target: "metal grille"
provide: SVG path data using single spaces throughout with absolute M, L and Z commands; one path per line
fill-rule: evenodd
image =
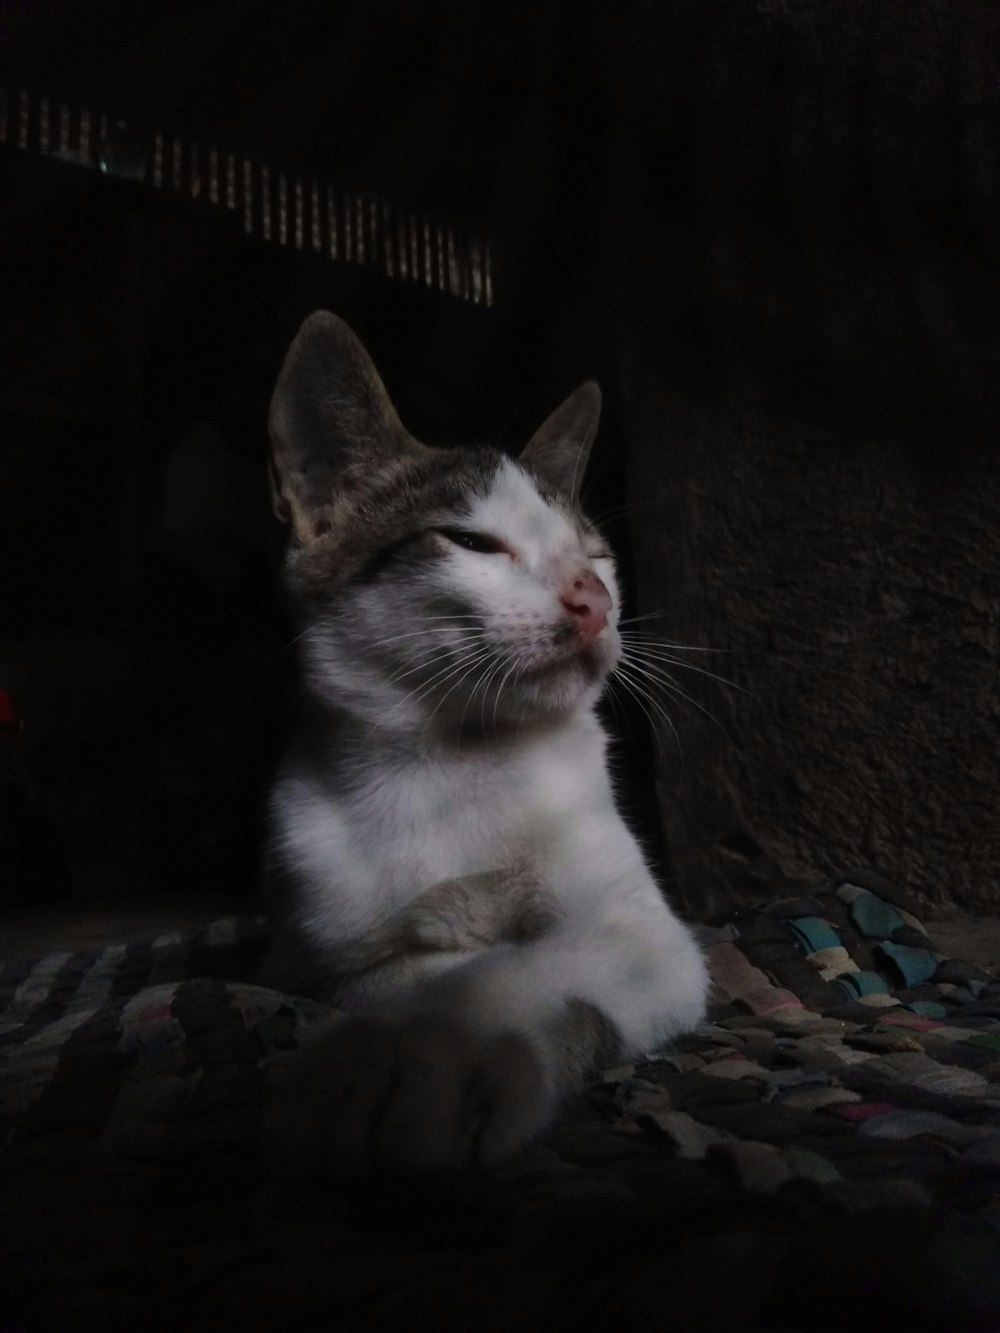
M 159 131 L 148 135 L 109 115 L 0 85 L 0 145 L 141 183 L 154 190 L 181 195 L 234 214 L 248 237 L 289 249 L 313 252 L 330 260 L 375 268 L 389 277 L 415 283 L 485 307 L 494 304 L 489 244 L 463 233 L 453 222 L 361 192 L 340 190 L 320 175 L 288 171 L 243 155 Z

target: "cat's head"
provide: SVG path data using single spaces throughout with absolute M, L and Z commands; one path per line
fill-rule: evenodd
M 274 511 L 292 527 L 286 573 L 304 615 L 303 656 L 310 688 L 392 729 L 439 728 L 487 733 L 509 723 L 568 713 L 592 705 L 621 653 L 617 622 L 619 598 L 612 557 L 602 537 L 579 511 L 578 490 L 598 421 L 601 396 L 595 383 L 582 384 L 540 427 L 516 460 L 492 449 L 430 449 L 406 433 L 367 352 L 347 325 L 333 314 L 318 312 L 306 320 L 288 352 L 270 407 Z

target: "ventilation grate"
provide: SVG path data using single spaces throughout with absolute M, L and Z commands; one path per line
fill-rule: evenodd
M 287 171 L 245 156 L 161 132 L 144 134 L 120 119 L 0 85 L 0 145 L 138 182 L 154 190 L 179 195 L 228 211 L 238 218 L 247 237 L 324 257 L 332 261 L 373 267 L 389 277 L 419 284 L 481 306 L 493 305 L 490 246 L 465 234 L 453 222 L 388 202 L 369 194 L 338 189 L 320 176 Z

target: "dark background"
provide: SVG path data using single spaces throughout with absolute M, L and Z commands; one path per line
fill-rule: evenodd
M 489 439 L 515 447 L 579 379 L 601 379 L 609 408 L 589 491 L 594 513 L 629 508 L 616 530 L 643 614 L 661 613 L 664 638 L 723 650 L 712 666 L 746 693 L 685 671 L 681 683 L 712 715 L 674 703 L 680 750 L 667 733 L 655 761 L 640 710 L 627 719 L 623 766 L 632 776 L 629 804 L 670 884 L 695 915 L 863 861 L 940 907 L 996 905 L 1000 495 L 994 447 L 998 402 L 998 15 L 992 4 L 831 0 L 606 4 L 231 4 L 98 6 L 50 1 L 4 7 L 0 75 L 9 83 L 126 118 L 452 217 L 493 245 L 496 302 L 492 309 L 244 238 L 224 210 L 0 148 L 0 537 L 5 580 L 0 671 L 25 715 L 21 757 L 45 804 L 47 827 L 7 880 L 10 897 L 62 884 L 78 895 L 214 889 L 250 896 L 261 798 L 287 716 L 292 637 L 274 588 L 281 533 L 269 518 L 263 468 L 266 404 L 283 352 L 303 315 L 324 304 L 347 316 L 366 340 L 409 427 L 434 443 Z
M 551 199 L 600 148 L 587 128 L 600 119 L 576 72 L 591 57 L 585 33 L 568 40 L 556 72 L 546 68 L 563 18 L 524 6 L 498 22 L 486 11 L 452 5 L 217 5 L 100 7 L 51 3 L 6 10 L 0 71 L 10 90 L 10 138 L 0 157 L 0 241 L 6 298 L 0 311 L 1 537 L 7 574 L 0 672 L 26 722 L 18 750 L 44 807 L 45 827 L 7 802 L 5 898 L 29 902 L 58 889 L 86 897 L 168 891 L 253 896 L 263 797 L 292 705 L 295 636 L 276 587 L 284 532 L 271 518 L 265 471 L 267 402 L 283 355 L 303 316 L 323 305 L 343 314 L 365 338 L 410 429 L 434 443 L 497 441 L 515 450 L 559 399 L 589 374 L 606 380 L 608 332 L 587 273 L 602 267 L 591 250 L 600 200 L 590 184 L 579 223 L 556 222 Z M 442 215 L 493 242 L 499 300 L 492 310 L 361 268 L 247 239 L 227 211 L 14 148 L 16 90 L 123 118 L 141 136 L 160 130 Z M 600 510 L 620 508 L 621 475 L 599 463 Z M 648 747 L 639 713 L 632 751 Z

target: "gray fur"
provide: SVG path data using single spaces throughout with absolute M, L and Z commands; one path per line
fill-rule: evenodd
M 548 487 L 576 503 L 599 422 L 602 400 L 599 386 L 591 380 L 580 385 L 542 424 L 519 455 L 519 462 Z

